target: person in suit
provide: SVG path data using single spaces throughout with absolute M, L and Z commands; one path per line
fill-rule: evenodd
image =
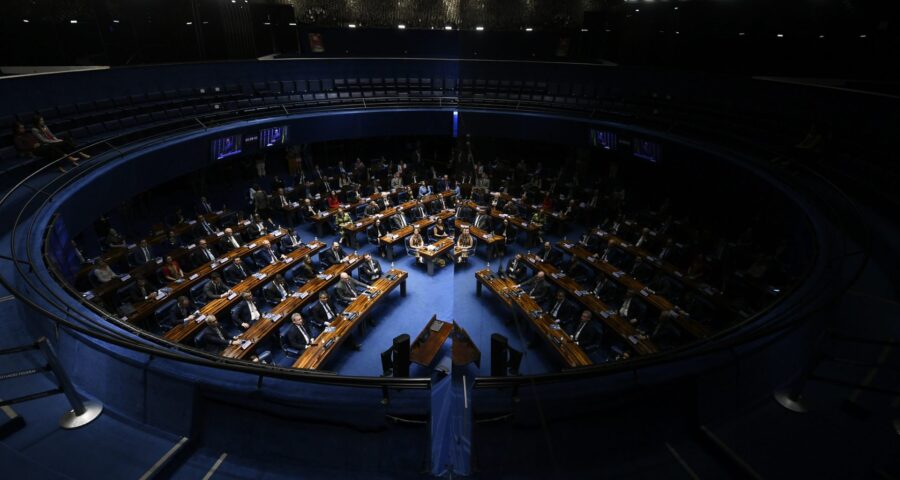
M 303 218 L 307 221 L 312 221 L 310 220 L 318 214 L 318 213 L 315 207 L 309 198 L 306 198 L 301 208 L 301 214 Z
M 502 223 L 499 224 L 493 233 L 502 237 L 503 239 L 494 243 L 493 248 L 492 256 L 498 257 L 506 254 L 508 242 L 515 240 L 516 232 L 510 225 L 508 219 L 503 219 Z
M 293 228 L 289 228 L 288 233 L 281 238 L 279 242 L 280 247 L 282 252 L 290 252 L 295 250 L 303 245 L 302 240 L 297 234 Z
M 280 255 L 272 245 L 269 240 L 262 240 L 260 248 L 255 255 L 261 265 L 272 265 L 276 263 L 281 259 L 284 258 L 284 255 Z
M 298 263 L 298 266 L 294 268 L 295 275 L 293 281 L 295 284 L 300 285 L 304 284 L 309 280 L 315 278 L 316 272 L 309 255 L 305 255 Z
M 637 293 L 638 292 L 630 288 L 626 293 L 621 304 L 618 309 L 617 312 L 620 317 L 629 321 L 632 325 L 636 325 L 639 330 L 643 330 L 642 320 L 646 311 L 646 305 L 636 298 Z M 641 333 L 646 333 L 642 331 Z
M 415 221 L 425 218 L 426 214 L 424 207 L 420 200 L 410 209 L 410 213 L 413 221 Z
M 123 236 L 118 233 L 114 228 L 110 228 L 108 233 L 105 239 L 105 242 L 108 248 L 125 248 L 127 245 L 127 243 Z
M 654 272 L 654 268 L 646 262 L 640 257 L 636 257 L 630 271 L 630 275 L 642 283 L 647 284 L 652 279 Z
M 516 254 L 512 260 L 507 265 L 505 275 L 517 283 L 524 281 L 528 272 L 525 263 L 522 258 L 522 254 Z
M 584 234 L 581 237 L 578 243 L 580 244 L 588 250 L 592 252 L 596 252 L 599 246 L 600 241 L 599 237 L 589 230 L 586 230 Z
M 267 214 L 269 210 L 269 199 L 268 195 L 265 191 L 260 188 L 254 190 L 252 198 L 254 207 L 254 211 L 258 214 Z
M 263 289 L 263 297 L 270 304 L 275 305 L 287 299 L 291 292 L 283 275 L 277 274 L 272 282 L 266 285 Z
M 210 281 L 205 284 L 203 289 L 205 298 L 209 301 L 226 297 L 230 291 L 218 272 L 215 272 L 210 275 Z
M 248 230 L 254 237 L 258 237 L 266 235 L 268 231 L 268 228 L 266 223 L 258 213 L 253 215 L 252 223 L 249 225 Z
M 593 316 L 590 310 L 584 310 L 581 314 L 578 322 L 572 331 L 571 336 L 573 342 L 582 347 L 583 350 L 597 349 L 599 340 L 598 335 L 593 323 Z
M 545 303 L 543 310 L 558 323 L 565 327 L 573 320 L 573 318 L 577 311 L 575 304 L 568 300 L 563 290 L 558 290 L 553 299 Z
M 345 272 L 341 272 L 339 280 L 334 290 L 338 303 L 345 307 L 351 303 L 359 297 L 360 293 L 368 289 L 369 286 L 355 279 Z
M 250 267 L 244 263 L 243 259 L 239 257 L 235 257 L 232 262 L 224 271 L 225 278 L 228 284 L 233 286 L 241 282 L 251 274 Z
M 168 252 L 182 247 L 183 243 L 176 233 L 170 230 L 167 234 L 166 240 L 162 243 L 161 248 L 163 252 Z
M 293 228 L 295 217 L 295 213 L 293 209 L 292 203 L 288 200 L 284 190 L 284 188 L 277 188 L 276 193 L 273 198 L 274 205 L 279 209 L 287 225 L 291 228 Z
M 133 285 L 129 289 L 128 294 L 132 302 L 135 303 L 141 302 L 148 299 L 153 294 L 155 294 L 156 287 L 144 277 L 137 277 Z
M 377 203 L 374 201 L 370 201 L 367 205 L 364 211 L 365 215 L 367 216 L 371 216 L 377 214 L 380 210 Z
M 491 218 L 486 212 L 485 208 L 478 208 L 475 218 L 473 222 L 473 226 L 480 229 L 490 231 L 491 229 L 490 222 Z
M 234 322 L 241 329 L 245 330 L 261 318 L 261 313 L 252 292 L 244 292 L 242 295 L 242 299 L 237 309 Z
M 404 213 L 399 206 L 396 213 L 390 219 L 393 230 L 397 230 L 407 226 L 409 223 Z
M 551 264 L 556 266 L 562 259 L 562 255 L 559 251 L 555 250 L 550 242 L 544 242 L 542 249 L 537 252 L 536 254 L 539 258 L 541 262 Z
M 378 247 L 379 254 L 383 257 L 386 255 L 386 247 L 381 241 L 381 237 L 385 235 L 390 232 L 383 226 L 380 219 L 377 219 L 373 225 L 368 228 L 367 235 L 369 238 L 374 240 Z
M 473 215 L 473 211 L 471 207 L 467 203 L 463 202 L 458 202 L 458 204 L 455 216 L 462 220 L 471 221 Z
M 221 327 L 214 315 L 207 315 L 205 319 L 206 326 L 198 337 L 198 342 L 202 349 L 210 353 L 219 353 L 225 347 L 231 345 L 237 345 L 242 342 L 235 338 L 230 340 Z
M 333 242 L 331 248 L 319 254 L 320 261 L 325 268 L 342 262 L 347 256 L 338 242 Z
M 337 311 L 327 292 L 323 290 L 319 293 L 317 302 L 313 304 L 309 311 L 315 326 L 320 329 L 330 325 L 337 315 Z
M 201 196 L 199 203 L 197 207 L 197 212 L 200 214 L 210 214 L 214 212 L 214 208 L 205 196 Z
M 166 331 L 188 321 L 193 320 L 198 311 L 197 307 L 191 299 L 187 296 L 179 296 L 175 305 L 170 309 L 166 320 L 163 320 L 160 326 Z
M 196 220 L 195 229 L 195 233 L 197 238 L 213 235 L 219 231 L 217 227 L 208 222 L 203 215 L 198 215 Z
M 379 200 L 378 201 L 379 207 L 383 210 L 390 208 L 392 204 L 389 194 L 389 192 L 382 192 Z
M 370 284 L 381 277 L 383 273 L 380 263 L 370 255 L 366 254 L 363 262 L 360 268 L 359 273 L 360 277 L 366 282 Z
M 291 315 L 291 326 L 288 330 L 285 338 L 288 348 L 303 351 L 316 340 L 312 337 L 311 333 L 307 328 L 301 313 L 296 312 Z
M 550 293 L 550 287 L 545 278 L 544 272 L 540 271 L 531 278 L 517 285 L 517 287 L 533 298 L 539 304 L 545 302 Z
M 240 248 L 243 242 L 239 234 L 234 233 L 231 228 L 225 228 L 224 233 L 220 240 L 218 244 L 222 249 L 224 251 L 230 251 L 234 249 Z
M 137 265 L 143 265 L 149 262 L 154 260 L 156 257 L 149 244 L 146 239 L 142 239 L 136 249 L 133 255 L 134 263 Z
M 444 210 L 452 208 L 452 200 L 449 200 L 444 197 L 444 195 L 439 195 L 427 205 L 432 214 L 437 214 Z
M 199 240 L 197 250 L 193 255 L 192 258 L 195 268 L 207 263 L 216 260 L 216 253 L 210 248 L 205 240 Z
M 622 250 L 618 248 L 615 239 L 609 239 L 606 248 L 601 256 L 602 261 L 618 266 L 622 264 L 626 258 L 626 254 Z

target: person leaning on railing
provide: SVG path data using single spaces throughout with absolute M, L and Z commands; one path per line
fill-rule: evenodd
M 56 159 L 65 158 L 71 163 L 73 167 L 78 165 L 76 157 L 68 155 L 56 145 L 51 143 L 47 144 L 41 142 L 32 132 L 28 131 L 23 123 L 15 122 L 13 131 L 15 148 L 19 157 L 28 158 L 36 156 L 51 161 Z M 57 167 L 62 173 L 67 170 L 61 165 Z

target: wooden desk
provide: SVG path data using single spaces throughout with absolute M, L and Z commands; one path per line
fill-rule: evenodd
M 469 363 L 474 363 L 480 368 L 481 353 L 465 329 L 454 322 L 452 335 L 451 356 L 453 365 L 458 366 L 463 366 Z
M 372 284 L 372 289 L 378 292 L 375 296 L 370 296 L 363 294 L 348 305 L 341 314 L 337 316 L 330 326 L 318 336 L 314 344 L 309 346 L 293 364 L 293 368 L 318 369 L 343 342 L 349 335 L 353 328 L 360 323 L 383 298 L 391 291 L 399 285 L 401 289 L 401 296 L 405 296 L 407 273 L 393 268 Z
M 381 243 L 386 245 L 387 257 L 389 261 L 394 261 L 394 245 L 399 242 L 403 242 L 407 237 L 411 235 L 416 227 L 423 231 L 435 223 L 438 219 L 445 220 L 453 216 L 454 210 L 443 210 L 435 215 L 427 216 L 409 224 L 405 227 L 395 230 L 379 238 Z
M 281 325 L 288 321 L 291 315 L 304 307 L 309 303 L 317 300 L 319 293 L 338 281 L 341 273 L 351 273 L 363 260 L 362 256 L 351 255 L 348 261 L 330 266 L 321 274 L 310 280 L 295 291 L 286 299 L 271 309 L 268 313 L 267 321 L 260 320 L 255 323 L 238 337 L 246 343 L 228 346 L 222 353 L 223 357 L 238 359 L 247 359 L 256 349 L 259 342 L 280 329 Z
M 312 255 L 325 247 L 323 242 L 314 242 L 309 245 L 297 249 L 286 255 L 290 262 L 280 260 L 274 264 L 267 265 L 256 274 L 264 274 L 263 279 L 252 275 L 230 289 L 234 293 L 226 297 L 213 300 L 200 309 L 200 318 L 210 314 L 218 316 L 222 311 L 232 307 L 240 301 L 242 293 L 249 292 L 263 284 L 272 280 L 276 274 L 280 273 L 295 265 L 296 261 L 307 255 Z M 205 324 L 201 321 L 192 321 L 175 326 L 164 335 L 165 339 L 175 342 L 181 342 L 193 337 Z M 265 321 L 261 317 L 259 321 Z
M 440 350 L 453 329 L 453 324 L 445 321 L 438 320 L 435 315 L 429 321 L 411 344 L 409 357 L 411 362 L 427 367 L 433 362 L 435 357 Z
M 570 336 L 561 329 L 554 319 L 545 313 L 533 299 L 515 286 L 515 282 L 510 279 L 499 277 L 487 268 L 476 273 L 476 294 L 480 297 L 483 284 L 490 290 L 508 307 L 528 320 L 541 335 L 544 340 L 558 355 L 567 367 L 573 368 L 592 364 L 584 350 L 573 341 Z
M 419 250 L 419 254 L 426 264 L 427 272 L 432 277 L 434 273 L 434 264 L 436 259 L 454 247 L 454 243 L 453 239 L 449 237 L 445 237 L 435 242 L 430 245 L 424 246 Z
M 622 271 L 617 267 L 601 259 L 599 255 L 593 254 L 582 245 L 572 243 L 558 242 L 559 247 L 574 257 L 596 269 L 626 288 L 637 291 L 642 300 L 660 312 L 674 310 L 676 306 L 664 297 L 648 291 L 643 283 Z M 706 338 L 711 334 L 706 327 L 678 311 L 674 321 L 688 333 L 696 338 Z
M 283 229 L 263 236 L 245 244 L 241 247 L 230 251 L 218 257 L 216 263 L 208 262 L 189 272 L 182 281 L 171 282 L 162 288 L 167 288 L 171 291 L 163 297 L 153 297 L 134 305 L 135 310 L 127 317 L 127 321 L 135 324 L 146 321 L 149 316 L 167 301 L 175 299 L 189 291 L 191 287 L 206 279 L 212 272 L 223 270 L 229 265 L 233 259 L 247 255 L 261 248 L 263 240 L 268 240 L 274 243 L 284 234 Z M 193 251 L 193 248 L 186 251 Z
M 572 297 L 588 309 L 601 321 L 617 334 L 639 354 L 655 353 L 659 350 L 654 343 L 648 339 L 641 339 L 638 332 L 627 320 L 622 318 L 612 309 L 588 291 L 584 290 L 575 280 L 567 276 L 558 276 L 561 272 L 552 264 L 540 262 L 534 255 L 523 255 L 523 260 L 534 269 L 545 273 L 545 279 L 552 282 L 564 290 Z

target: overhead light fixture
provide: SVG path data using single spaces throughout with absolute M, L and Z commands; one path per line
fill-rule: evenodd
M 679 8 L 680 7 L 676 6 L 675 5 L 674 10 L 679 10 Z
M 399 24 L 398 27 L 398 29 L 402 29 L 401 30 L 406 28 L 405 24 Z
M 640 12 L 640 9 L 635 9 L 634 12 L 636 13 Z
M 112 20 L 112 22 L 116 24 L 120 23 L 120 21 L 116 19 Z
M 784 35 L 780 33 L 776 35 L 778 39 L 779 38 L 783 38 L 784 36 Z
M 824 39 L 825 37 L 825 35 L 819 35 L 818 38 L 820 39 Z
M 859 38 L 867 38 L 867 35 L 865 34 L 861 34 L 860 33 Z
M 676 31 L 675 33 L 676 35 L 680 35 L 680 31 Z
M 73 20 L 70 20 L 70 24 L 77 24 L 78 22 L 79 21 L 75 19 L 71 19 Z
M 264 22 L 264 25 L 271 25 L 271 23 L 269 22 Z
M 347 25 L 349 26 L 347 27 L 352 28 L 356 28 L 357 26 L 357 25 L 352 23 Z
M 22 19 L 23 23 L 29 23 L 31 22 L 27 19 L 23 19 L 23 21 Z
M 476 26 L 476 31 L 483 31 L 484 29 L 484 27 L 482 26 Z
M 298 24 L 295 22 L 289 22 L 289 26 L 295 26 Z
M 534 30 L 533 29 L 532 27 L 526 27 L 525 30 L 526 32 L 530 32 Z
M 590 31 L 586 28 L 581 28 L 580 31 L 583 32 L 587 32 Z
M 741 36 L 745 36 L 745 32 L 739 32 L 738 35 Z
M 444 30 L 449 31 L 450 31 L 454 28 L 451 26 L 446 26 L 445 25 Z
M 186 25 L 190 26 L 191 24 L 192 26 L 193 22 L 189 21 L 185 23 L 187 24 Z

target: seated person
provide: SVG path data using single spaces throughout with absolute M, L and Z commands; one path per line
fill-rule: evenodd
M 174 260 L 172 256 L 167 256 L 163 265 L 160 270 L 160 274 L 167 282 L 174 282 L 184 278 L 185 276 L 178 262 Z
M 366 216 L 371 216 L 377 214 L 380 210 L 377 203 L 374 200 L 369 202 L 365 208 L 364 212 Z
M 578 243 L 580 244 L 588 250 L 592 252 L 596 252 L 599 247 L 600 243 L 600 237 L 594 234 L 591 230 L 587 230 L 582 235 Z
M 517 285 L 517 287 L 533 298 L 538 304 L 545 302 L 548 297 L 549 297 L 551 289 L 545 278 L 544 272 L 540 271 L 530 279 Z
M 613 238 L 607 241 L 607 246 L 600 258 L 603 261 L 619 267 L 627 260 L 627 254 L 617 247 L 617 243 Z
M 374 243 L 378 245 L 379 252 L 383 257 L 386 253 L 386 247 L 381 241 L 381 237 L 390 232 L 383 225 L 380 219 L 377 219 L 373 225 L 368 228 L 367 234 L 368 238 Z
M 216 254 L 208 245 L 206 240 L 201 239 L 198 243 L 197 248 L 192 257 L 195 268 L 205 264 L 216 260 Z
M 558 290 L 554 298 L 546 303 L 542 306 L 543 310 L 558 323 L 566 326 L 573 320 L 578 308 L 574 303 L 568 300 L 563 290 Z
M 279 242 L 281 251 L 285 252 L 289 252 L 295 250 L 303 245 L 302 239 L 298 236 L 296 232 L 293 228 L 289 228 L 286 235 L 282 236 Z
M 210 276 L 210 280 L 203 286 L 204 296 L 208 302 L 221 298 L 223 298 L 229 294 L 230 290 L 223 280 L 218 272 L 213 272 Z
M 431 235 L 436 241 L 448 237 L 448 234 L 443 219 L 437 219 L 431 231 Z
M 324 268 L 340 263 L 345 260 L 347 256 L 338 242 L 333 242 L 331 248 L 324 251 L 319 254 L 319 259 Z
M 242 240 L 239 234 L 234 233 L 231 228 L 225 228 L 224 234 L 220 239 L 218 244 L 222 249 L 224 251 L 229 251 L 235 249 L 240 248 L 242 244 Z
M 409 222 L 400 207 L 398 207 L 397 212 L 390 219 L 391 225 L 394 230 L 398 230 L 402 228 L 408 226 Z
M 362 279 L 370 284 L 382 276 L 382 271 L 380 263 L 370 255 L 366 254 L 364 257 L 364 261 L 360 267 L 359 274 Z
M 428 195 L 432 193 L 432 189 L 430 185 L 426 185 L 426 182 L 422 181 L 418 189 L 418 197 L 420 198 L 424 196 Z
M 334 217 L 335 221 L 335 225 L 340 235 L 340 243 L 350 244 L 349 243 L 351 233 L 346 229 L 353 226 L 353 220 L 349 213 L 342 209 L 338 209 Z
M 502 237 L 502 240 L 495 242 L 493 256 L 499 257 L 506 254 L 507 248 L 507 244 L 515 240 L 516 236 L 516 231 L 509 223 L 508 219 L 503 219 L 502 223 L 499 223 L 493 233 Z
M 296 286 L 303 285 L 308 281 L 316 277 L 316 272 L 309 255 L 304 255 L 297 264 L 291 271 L 293 276 L 292 281 Z
M 426 214 L 423 204 L 419 201 L 410 209 L 410 213 L 413 221 L 417 221 L 425 218 Z
M 260 249 L 254 254 L 260 265 L 271 265 L 276 263 L 285 256 L 278 253 L 269 240 L 262 240 Z
M 218 232 L 220 230 L 218 228 L 207 221 L 203 215 L 198 215 L 194 226 L 195 230 L 195 234 L 198 238 L 212 235 Z
M 199 203 L 196 208 L 196 211 L 201 214 L 210 214 L 214 212 L 214 208 L 205 196 L 201 196 Z
M 261 313 L 253 295 L 251 292 L 244 292 L 240 303 L 236 311 L 235 319 L 233 319 L 236 326 L 244 330 L 248 329 L 252 324 L 259 320 Z
M 542 247 L 535 255 L 539 258 L 541 262 L 551 264 L 555 266 L 562 261 L 562 254 L 558 250 L 554 249 L 550 242 L 544 242 Z
M 329 210 L 331 210 L 339 208 L 341 204 L 340 200 L 337 195 L 335 191 L 331 191 L 327 198 L 327 205 Z
M 166 240 L 162 243 L 161 248 L 163 252 L 168 252 L 182 247 L 183 243 L 176 233 L 170 230 L 167 234 Z
M 198 341 L 199 345 L 205 350 L 210 353 L 220 353 L 226 346 L 233 345 L 237 345 L 242 342 L 235 338 L 229 338 L 222 329 L 214 315 L 206 315 L 205 320 L 206 326 L 199 336 Z
M 423 248 L 425 244 L 423 236 L 421 234 L 418 225 L 414 230 L 408 241 L 408 245 L 413 251 L 414 255 L 419 263 L 423 261 L 419 254 L 419 250 Z
M 258 237 L 263 236 L 272 231 L 277 229 L 276 225 L 269 219 L 263 220 L 261 216 L 258 213 L 253 215 L 252 223 L 248 226 L 248 230 L 253 236 Z
M 633 243 L 636 247 L 640 247 L 646 249 L 652 249 L 655 238 L 654 236 L 650 234 L 650 228 L 644 227 L 641 232 L 641 234 L 637 240 Z
M 644 261 L 641 257 L 636 257 L 629 272 L 632 277 L 645 284 L 651 280 L 655 272 L 654 268 L 649 263 Z
M 301 208 L 301 215 L 305 220 L 310 221 L 314 217 L 318 215 L 318 213 L 315 207 L 309 198 L 305 199 Z
M 296 312 L 291 315 L 291 325 L 286 333 L 285 340 L 288 348 L 301 351 L 305 349 L 314 342 L 314 338 L 311 333 L 307 328 L 301 313 Z
M 241 282 L 249 276 L 251 275 L 251 266 L 246 264 L 243 259 L 239 257 L 235 257 L 232 262 L 224 271 L 225 278 L 228 284 L 235 285 Z
M 505 271 L 505 275 L 517 283 L 521 283 L 527 277 L 528 271 L 524 261 L 522 261 L 522 254 L 516 254 L 512 260 L 508 263 Z
M 460 263 L 468 258 L 472 252 L 474 245 L 474 240 L 471 234 L 468 225 L 462 229 L 462 231 L 457 239 L 453 252 L 454 260 L 456 263 Z
M 193 320 L 198 312 L 197 308 L 193 301 L 187 296 L 179 296 L 175 305 L 170 309 L 166 320 L 162 320 L 161 326 L 165 332 L 176 326 Z
M 576 257 L 573 256 L 572 261 L 565 270 L 566 275 L 571 277 L 580 284 L 587 285 L 595 282 L 592 281 L 594 272 Z
M 377 202 L 379 206 L 382 210 L 390 208 L 393 205 L 390 199 L 389 192 L 382 192 L 380 198 Z
M 132 259 L 133 258 L 136 265 L 143 265 L 149 262 L 154 260 L 156 257 L 151 247 L 146 239 L 142 239 L 139 243 L 139 245 L 135 248 Z
M 478 208 L 475 218 L 472 225 L 478 229 L 487 230 L 491 230 L 491 217 L 487 213 L 485 208 Z
M 101 258 L 97 260 L 95 267 L 92 271 L 93 278 L 101 284 L 107 283 L 117 277 L 117 275 L 111 268 L 105 260 Z
M 334 305 L 334 301 L 329 298 L 328 292 L 324 290 L 319 292 L 317 301 L 310 307 L 309 311 L 313 324 L 320 330 L 330 325 L 337 315 L 337 310 Z
M 593 320 L 593 316 L 590 310 L 584 310 L 581 314 L 577 323 L 571 332 L 572 341 L 576 344 L 582 347 L 583 350 L 588 351 L 599 348 L 600 339 Z
M 144 277 L 137 277 L 135 281 L 128 290 L 129 297 L 132 302 L 135 303 L 141 302 L 148 299 L 153 294 L 155 298 L 156 287 Z
M 120 235 L 114 228 L 110 228 L 105 241 L 106 245 L 110 248 L 126 248 L 127 244 L 123 236 Z
M 77 157 L 72 155 L 66 155 L 66 152 L 57 145 L 49 143 L 43 143 L 21 123 L 16 122 L 13 129 L 14 145 L 17 152 L 17 156 L 21 158 L 27 158 L 37 156 L 49 161 L 53 161 L 65 158 L 73 167 L 78 166 Z M 62 164 L 57 168 L 62 172 L 66 171 Z
M 617 311 L 619 316 L 638 328 L 639 333 L 646 334 L 643 322 L 647 308 L 645 304 L 637 298 L 638 292 L 630 288 L 626 293 Z
M 286 300 L 291 293 L 283 274 L 276 274 L 274 280 L 266 285 L 262 291 L 264 299 L 271 305 L 276 305 L 285 300 Z
M 367 290 L 369 286 L 355 279 L 345 272 L 341 272 L 339 280 L 334 290 L 335 295 L 337 298 L 337 302 L 345 307 L 358 298 L 360 293 Z

